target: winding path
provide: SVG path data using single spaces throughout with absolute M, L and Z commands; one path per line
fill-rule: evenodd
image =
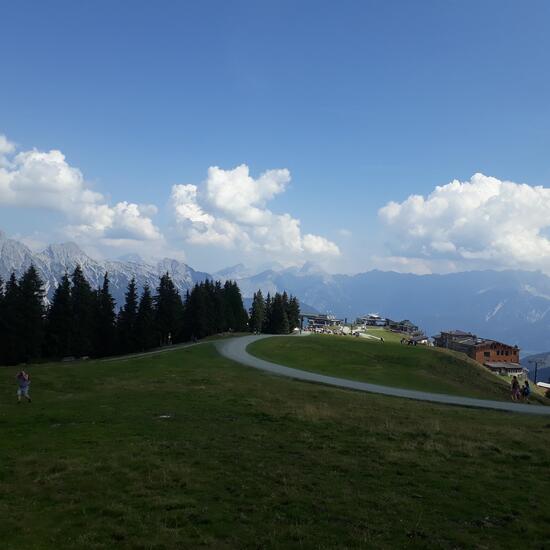
M 550 416 L 550 407 L 480 399 L 410 390 L 356 381 L 314 373 L 284 366 L 263 360 L 249 354 L 245 349 L 253 342 L 273 336 L 263 335 L 252 335 L 215 342 L 215 344 L 219 352 L 227 358 L 242 364 L 278 375 L 300 380 L 334 386 L 353 390 L 380 394 L 423 401 L 468 407 L 498 410 L 508 412 L 542 415 Z

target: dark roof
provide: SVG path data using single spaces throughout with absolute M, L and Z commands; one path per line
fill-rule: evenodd
M 518 347 L 490 339 L 486 339 L 472 336 L 466 338 L 455 340 L 456 343 L 463 345 L 475 347 L 482 347 L 493 344 L 497 344 L 505 347 L 512 348 Z
M 481 340 L 477 338 L 467 337 L 456 341 L 458 343 L 469 346 L 475 346 L 479 344 Z
M 488 367 L 495 368 L 503 368 L 510 369 L 515 368 L 513 369 L 523 368 L 521 364 L 520 363 L 504 362 L 485 362 L 484 365 Z M 528 369 L 523 369 L 526 370 Z
M 441 335 L 442 334 L 449 334 L 453 336 L 474 336 L 472 333 L 463 331 L 461 330 L 453 330 L 449 331 L 442 331 Z

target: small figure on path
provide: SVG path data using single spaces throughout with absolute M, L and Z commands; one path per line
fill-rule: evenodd
M 524 385 L 521 390 L 521 392 L 523 400 L 528 401 L 531 391 L 531 389 L 528 380 L 525 380 Z
M 382 336 L 380 339 L 381 343 L 384 343 L 384 339 Z
M 21 397 L 24 396 L 28 402 L 31 402 L 31 399 L 29 395 L 30 378 L 29 374 L 22 370 L 17 374 L 16 378 L 18 385 L 17 393 L 18 403 L 22 402 L 21 401 Z
M 511 396 L 512 400 L 516 401 L 520 399 L 520 393 L 521 395 L 519 382 L 516 376 L 513 376 L 511 384 Z

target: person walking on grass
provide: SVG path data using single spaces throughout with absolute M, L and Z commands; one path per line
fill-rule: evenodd
M 528 380 L 525 380 L 524 385 L 521 390 L 522 398 L 524 401 L 528 401 L 531 391 L 530 385 Z
M 511 384 L 511 396 L 512 400 L 516 401 L 520 399 L 520 393 L 521 395 L 519 382 L 516 376 L 513 376 Z
M 17 393 L 18 403 L 20 403 L 22 396 L 26 398 L 28 402 L 32 402 L 29 394 L 30 378 L 29 374 L 22 370 L 17 374 L 16 378 L 18 386 Z

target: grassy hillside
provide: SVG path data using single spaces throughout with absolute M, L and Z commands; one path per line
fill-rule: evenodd
M 550 487 L 546 474 L 550 465 L 550 427 L 548 419 L 440 406 L 340 390 L 271 376 L 224 360 L 210 343 L 161 355 L 107 363 L 56 364 L 31 368 L 33 404 L 15 404 L 14 368 L 0 369 L 0 537 L 3 549 L 83 548 L 87 549 L 266 548 L 472 548 L 543 547 L 547 541 L 547 527 L 550 520 Z
M 459 354 L 442 350 L 420 346 L 408 346 L 399 344 L 400 336 L 384 331 L 385 343 L 372 339 L 337 336 L 315 335 L 299 338 L 294 337 L 265 339 L 254 343 L 248 348 L 249 352 L 264 359 L 297 368 L 345 378 L 404 388 L 490 399 L 510 399 L 509 383 L 491 373 L 485 368 Z M 532 401 L 543 400 L 538 397 L 533 397 Z

